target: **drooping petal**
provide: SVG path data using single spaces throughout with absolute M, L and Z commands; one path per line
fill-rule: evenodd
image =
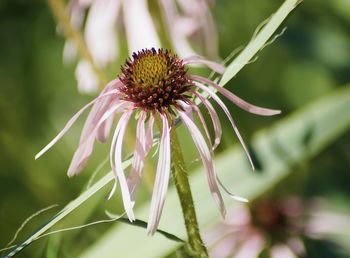
M 88 61 L 84 59 L 83 59 L 78 62 L 75 72 L 75 76 L 77 80 L 78 84 L 78 89 L 80 93 L 85 94 L 93 94 L 97 92 L 99 83 L 98 77 Z
M 232 102 L 239 107 L 248 112 L 259 115 L 266 116 L 270 116 L 279 114 L 282 112 L 279 110 L 269 109 L 256 106 L 245 101 L 240 98 L 228 90 L 220 86 L 214 82 L 201 76 L 196 75 L 192 75 L 191 77 L 192 79 L 200 82 L 201 83 L 207 84 L 213 87 L 217 90 Z
M 207 87 L 195 81 L 192 81 L 192 85 L 193 85 L 201 89 L 209 94 L 219 105 L 223 110 L 228 118 L 235 133 L 247 156 L 253 170 L 255 169 L 254 164 L 249 153 L 247 146 L 246 146 L 242 137 L 240 134 L 238 129 L 229 111 L 226 106 L 218 96 L 211 90 Z
M 211 139 L 209 131 L 205 120 L 203 115 L 201 111 L 193 102 L 189 100 L 190 104 L 191 103 L 190 107 L 196 112 L 200 120 L 201 124 L 202 124 L 208 140 L 211 144 Z M 190 115 L 189 117 L 193 120 L 193 119 Z
M 148 124 L 148 128 L 146 134 L 146 141 L 145 148 L 147 154 L 153 146 L 153 132 L 154 120 L 154 116 L 152 115 L 151 114 L 149 120 Z
M 189 43 L 187 39 L 187 35 L 186 31 L 188 27 L 187 26 L 185 30 L 180 22 L 179 24 L 180 17 L 178 17 L 178 13 L 175 1 L 169 0 L 160 0 L 161 5 L 163 8 L 163 12 L 162 12 L 173 46 L 176 52 L 181 57 L 189 56 L 194 54 L 194 51 Z
M 279 245 L 274 245 L 271 249 L 271 258 L 281 258 L 279 257 L 288 258 L 297 258 L 297 255 L 293 253 L 293 251 L 287 245 L 283 244 L 277 244 Z
M 91 53 L 97 65 L 102 66 L 102 67 L 114 61 L 118 54 L 118 46 L 116 29 L 115 28 L 121 3 L 121 0 L 99 0 L 93 2 L 89 10 L 89 13 L 86 21 L 84 34 L 87 46 Z
M 97 101 L 101 99 L 118 93 L 118 91 L 116 90 L 112 90 L 107 93 L 101 95 L 90 102 L 81 109 L 69 120 L 65 126 L 57 136 L 48 144 L 37 154 L 36 153 L 35 159 L 37 159 L 41 156 L 57 142 L 70 128 L 80 116 L 83 112 Z
M 248 199 L 245 198 L 232 193 L 227 189 L 218 176 L 217 175 L 217 179 L 219 183 L 222 188 L 231 198 L 240 202 L 246 203 L 249 202 Z
M 70 64 L 74 61 L 77 55 L 77 48 L 73 40 L 69 39 L 68 38 L 65 42 L 63 50 L 63 62 L 65 65 L 69 65 Z
M 207 173 L 206 173 L 209 186 L 211 192 L 217 205 L 218 205 L 220 211 L 223 217 L 225 216 L 226 212 L 225 206 L 218 186 L 217 177 L 214 165 L 214 161 L 212 156 L 212 152 L 209 149 L 201 133 L 197 127 L 191 119 L 187 116 L 185 112 L 179 111 L 181 118 L 188 129 L 198 150 L 202 160 Z
M 80 144 L 74 155 L 68 170 L 68 176 L 70 177 L 75 175 L 79 173 L 84 167 L 85 166 L 88 159 L 91 155 L 92 153 L 96 135 L 99 128 L 103 123 L 111 117 L 113 117 L 116 112 L 121 109 L 125 108 L 130 103 L 126 102 L 122 102 L 117 104 L 116 104 L 106 111 L 100 119 L 94 129 L 86 139 L 82 142 Z
M 213 146 L 214 151 L 219 144 L 220 144 L 222 135 L 222 129 L 220 121 L 218 116 L 215 110 L 209 101 L 202 95 L 198 92 L 194 91 L 190 91 L 199 98 L 202 102 L 208 111 L 210 116 L 212 120 L 213 125 L 215 134 L 215 138 Z
M 192 106 L 188 104 L 183 102 L 179 102 L 181 105 L 186 114 L 192 119 L 193 119 L 193 117 Z
M 144 165 L 144 160 L 146 156 L 146 138 L 145 125 L 146 113 L 142 111 L 138 120 L 136 132 L 136 140 L 134 153 L 133 158 L 132 167 L 127 179 L 128 186 L 130 190 L 131 194 L 131 201 L 134 203 L 137 190 L 142 174 L 141 175 Z
M 192 23 L 195 23 L 196 28 L 194 32 L 200 33 L 203 39 L 206 50 L 206 56 L 215 57 L 217 56 L 217 32 L 215 28 L 214 20 L 212 16 L 210 11 L 210 7 L 208 1 L 204 0 L 205 1 L 199 0 L 201 1 L 195 0 L 177 0 L 176 2 L 178 3 L 181 10 L 185 13 L 185 17 L 187 17 L 192 20 Z
M 133 204 L 131 200 L 130 191 L 127 183 L 122 164 L 122 146 L 125 133 L 128 123 L 134 109 L 130 109 L 124 113 L 121 117 L 118 123 L 113 137 L 111 150 L 110 155 L 110 159 L 111 165 L 117 181 L 119 180 L 122 196 L 124 208 L 128 217 L 131 222 L 135 220 L 135 216 L 133 210 Z
M 224 234 L 223 232 L 220 232 L 220 235 L 218 241 L 209 247 L 209 254 L 211 258 L 225 258 L 232 257 L 232 253 L 234 253 L 237 246 L 240 242 L 240 237 L 235 234 L 229 232 L 228 234 Z M 248 257 L 251 258 L 257 258 L 255 257 Z M 224 226 L 227 228 L 227 225 Z
M 183 63 L 184 65 L 189 64 L 200 64 L 205 65 L 214 71 L 220 74 L 223 74 L 225 71 L 225 67 L 222 65 L 218 63 L 211 61 L 205 59 L 199 56 L 194 55 L 183 59 Z
M 84 141 L 89 136 L 96 126 L 102 116 L 109 108 L 111 106 L 119 101 L 120 101 L 118 96 L 109 96 L 102 99 L 97 100 L 93 106 L 87 118 L 82 131 L 80 139 L 80 143 Z M 116 79 L 108 83 L 100 95 L 103 95 L 113 90 L 115 91 L 121 84 L 120 79 Z M 104 138 L 107 138 L 109 132 L 106 127 L 105 123 L 109 123 L 107 121 L 102 124 L 100 128 L 103 128 L 103 136 L 101 131 L 97 138 L 103 143 Z
M 260 234 L 255 234 L 251 236 L 239 246 L 239 248 L 235 254 L 235 258 L 248 258 L 246 257 L 258 258 L 264 247 L 265 241 Z M 281 258 L 285 258 L 285 256 L 278 256 Z
M 199 1 L 200 6 L 200 12 L 207 14 L 205 16 L 201 15 L 202 26 L 203 28 L 206 46 L 206 50 L 209 56 L 213 56 L 214 57 L 218 55 L 218 37 L 216 28 L 213 17 L 209 9 L 209 7 L 207 1 Z
M 123 6 L 124 14 L 124 20 L 127 39 L 128 43 L 129 53 L 135 52 L 145 48 L 155 48 L 160 47 L 160 41 L 157 34 L 154 22 L 153 23 L 152 16 L 148 10 L 147 1 L 145 0 L 129 0 L 124 2 Z
M 78 174 L 85 166 L 88 160 L 92 153 L 94 144 L 95 141 L 94 136 L 88 138 L 85 142 L 78 147 L 74 154 L 71 162 L 67 172 L 68 177 L 71 177 Z
M 156 175 L 152 197 L 151 204 L 149 219 L 147 229 L 148 234 L 153 235 L 155 232 L 160 220 L 160 218 L 164 204 L 169 182 L 171 157 L 170 152 L 171 152 L 170 145 L 170 130 L 166 115 L 161 114 L 162 124 L 162 134 L 160 142 L 159 153 L 159 158 L 157 168 Z
M 96 139 L 103 143 L 105 143 L 107 140 L 111 129 L 113 124 L 114 118 L 115 117 L 111 117 L 105 121 L 101 126 L 99 126 L 96 136 Z

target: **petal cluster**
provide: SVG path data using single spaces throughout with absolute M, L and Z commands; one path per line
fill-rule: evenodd
M 182 57 L 191 55 L 197 52 L 190 46 L 194 39 L 198 39 L 203 47 L 200 52 L 213 57 L 217 57 L 217 34 L 211 13 L 209 3 L 205 0 L 158 0 L 153 3 L 158 7 L 152 9 L 159 10 L 159 15 L 152 15 L 147 0 L 69 0 L 69 11 L 72 25 L 78 30 L 83 30 L 85 42 L 97 66 L 103 67 L 114 62 L 119 56 L 119 36 L 125 33 L 128 49 L 130 54 L 142 48 L 160 47 L 162 44 L 159 34 L 165 34 L 167 39 L 178 54 Z M 97 77 L 90 65 L 86 60 L 80 59 L 76 69 L 76 76 L 78 80 L 79 90 L 83 93 L 92 93 L 97 91 L 98 82 Z M 76 57 L 77 51 L 75 44 L 72 40 L 67 40 L 64 49 L 64 58 L 67 62 L 72 61 Z M 164 24 L 164 31 L 160 31 L 158 24 Z
M 113 127 L 113 122 L 117 113 L 121 115 L 115 127 L 111 143 L 110 154 L 110 163 L 115 176 L 115 183 L 119 183 L 125 210 L 130 222 L 135 220 L 133 209 L 138 186 L 142 177 L 145 158 L 152 148 L 154 136 L 155 119 L 159 119 L 161 125 L 157 167 L 151 203 L 148 227 L 148 232 L 153 235 L 158 225 L 164 204 L 169 182 L 171 163 L 171 148 L 170 131 L 174 130 L 175 120 L 178 116 L 187 128 L 199 153 L 205 169 L 210 191 L 222 215 L 225 216 L 226 210 L 220 191 L 220 187 L 233 198 L 242 201 L 247 201 L 243 198 L 233 195 L 223 186 L 218 177 L 215 167 L 213 156 L 213 151 L 221 141 L 222 131 L 221 126 L 217 112 L 211 103 L 202 93 L 208 94 L 227 116 L 236 135 L 247 153 L 249 160 L 251 160 L 245 144 L 227 107 L 216 92 L 216 90 L 238 106 L 251 113 L 270 116 L 280 113 L 280 111 L 257 107 L 243 100 L 214 82 L 198 75 L 188 74 L 184 66 L 200 63 L 207 66 L 218 73 L 224 72 L 225 68 L 219 64 L 194 56 L 182 60 L 168 51 L 151 49 L 152 50 L 143 50 L 134 54 L 133 59 L 129 59 L 123 67 L 120 77 L 110 82 L 99 96 L 85 106 L 74 115 L 59 134 L 42 150 L 35 156 L 38 158 L 58 141 L 68 130 L 85 110 L 92 107 L 83 128 L 78 146 L 68 170 L 68 176 L 77 175 L 85 166 L 92 153 L 95 141 L 106 142 Z M 125 171 L 122 165 L 123 142 L 130 120 L 134 116 L 138 118 L 136 131 L 134 157 L 130 171 Z M 169 86 L 172 91 L 176 90 L 177 95 L 172 95 L 170 102 L 159 101 L 165 96 L 160 94 L 154 97 L 159 106 L 143 105 L 138 98 L 132 95 L 140 93 L 144 89 L 166 90 Z M 203 107 L 210 116 L 215 135 L 213 139 L 200 108 L 195 103 L 195 97 L 203 103 Z M 151 69 L 152 71 L 142 71 L 142 77 L 133 76 L 134 68 L 140 60 L 144 63 L 151 62 L 145 69 Z M 164 73 L 158 78 L 157 70 L 162 71 L 164 67 L 158 68 L 158 61 L 162 64 L 164 55 L 166 68 L 171 70 Z M 195 124 L 195 115 L 200 119 L 205 135 L 201 131 L 201 127 Z M 130 77 L 136 79 L 131 81 Z

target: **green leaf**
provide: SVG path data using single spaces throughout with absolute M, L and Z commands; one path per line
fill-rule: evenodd
M 37 239 L 73 211 L 95 194 L 109 183 L 114 179 L 112 172 L 110 172 L 106 175 L 84 192 L 77 198 L 71 202 L 66 206 L 59 212 L 49 221 L 41 227 L 35 232 L 23 241 L 17 245 L 3 256 L 1 257 L 8 258 L 12 257 L 21 251 L 30 244 Z M 130 160 L 126 160 L 123 164 L 125 168 L 131 164 Z
M 277 11 L 277 12 L 273 14 L 259 32 L 248 44 L 244 49 L 228 66 L 220 81 L 220 85 L 223 86 L 230 80 L 246 65 L 252 60 L 257 53 L 265 47 L 269 43 L 267 43 L 274 33 L 289 14 L 301 1 L 299 0 L 286 0 Z
M 252 146 L 261 164 L 261 173 L 252 173 L 247 160 L 240 147 L 231 148 L 216 158 L 216 164 L 218 173 L 225 185 L 239 195 L 246 197 L 252 200 L 274 185 L 291 172 L 294 165 L 313 157 L 334 141 L 350 128 L 350 85 L 309 105 L 283 119 L 270 128 L 264 129 L 255 135 Z M 179 247 L 179 243 L 167 240 L 159 236 L 147 237 L 145 230 L 132 227 L 116 225 L 112 227 L 99 241 L 83 253 L 80 258 L 107 257 L 127 257 L 131 258 L 146 257 L 162 257 L 170 253 Z M 210 194 L 203 169 L 201 167 L 189 177 L 197 209 L 198 219 L 202 228 L 219 219 L 219 213 Z M 171 188 L 168 193 L 160 225 L 161 228 L 181 238 L 187 238 L 184 230 L 183 221 L 175 189 Z M 149 204 L 145 204 L 136 214 L 138 218 L 147 220 Z M 227 197 L 226 202 L 230 207 L 237 203 Z

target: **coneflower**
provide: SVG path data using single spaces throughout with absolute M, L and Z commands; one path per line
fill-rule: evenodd
M 68 170 L 68 177 L 78 174 L 84 167 L 93 150 L 94 143 L 96 139 L 102 142 L 106 141 L 111 130 L 115 114 L 120 112 L 121 116 L 114 131 L 110 152 L 110 163 L 115 176 L 115 180 L 120 184 L 125 211 L 130 221 L 135 220 L 133 209 L 137 189 L 142 176 L 142 172 L 146 156 L 151 149 L 154 135 L 153 131 L 155 120 L 159 120 L 161 131 L 159 146 L 159 156 L 151 204 L 148 226 L 148 232 L 153 234 L 158 225 L 165 199 L 169 181 L 171 165 L 170 131 L 174 129 L 175 119 L 179 116 L 189 131 L 198 150 L 205 168 L 210 190 L 222 214 L 226 212 L 219 188 L 219 184 L 213 160 L 213 149 L 220 143 L 222 132 L 220 123 L 217 113 L 211 103 L 203 96 L 204 91 L 223 109 L 250 160 L 248 152 L 231 115 L 223 102 L 213 89 L 218 91 L 239 107 L 249 112 L 261 115 L 271 115 L 280 114 L 278 110 L 265 109 L 251 105 L 209 79 L 188 73 L 186 65 L 197 63 L 205 65 L 218 73 L 223 73 L 225 69 L 222 65 L 195 56 L 183 59 L 167 50 L 151 48 L 143 50 L 133 54 L 121 68 L 121 72 L 118 78 L 110 82 L 99 96 L 85 106 L 72 117 L 61 132 L 41 151 L 35 156 L 38 158 L 56 143 L 68 130 L 82 113 L 92 105 L 92 108 L 82 131 L 79 146 L 74 155 Z M 124 136 L 130 119 L 133 115 L 137 118 L 136 141 L 133 160 L 130 172 L 126 175 L 122 165 L 122 149 Z M 216 137 L 211 141 L 208 127 L 199 108 L 195 103 L 194 98 L 201 100 L 210 115 Z M 205 138 L 193 120 L 193 114 L 197 114 L 205 132 Z

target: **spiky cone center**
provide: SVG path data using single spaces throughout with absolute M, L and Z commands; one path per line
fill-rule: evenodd
M 167 50 L 160 49 L 156 50 L 154 48 L 150 49 L 146 49 L 133 54 L 132 59 L 128 59 L 125 64 L 121 67 L 121 75 L 119 77 L 123 84 L 120 90 L 123 94 L 122 99 L 133 102 L 136 107 L 139 107 L 145 110 L 161 110 L 170 109 L 173 106 L 178 109 L 177 101 L 186 99 L 185 93 L 189 90 L 190 86 L 188 77 L 185 68 L 181 59 L 176 55 Z

